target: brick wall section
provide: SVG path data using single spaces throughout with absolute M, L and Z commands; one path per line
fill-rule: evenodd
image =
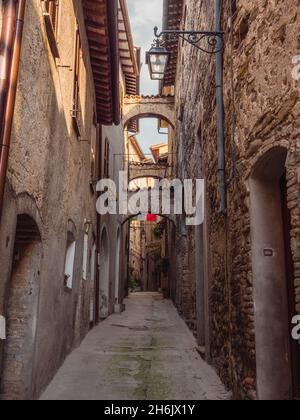
M 295 284 L 297 311 L 300 312 L 300 191 L 299 178 L 299 146 L 300 110 L 299 99 L 300 83 L 292 80 L 292 57 L 300 53 L 299 31 L 300 19 L 299 9 L 293 0 L 278 0 L 275 7 L 273 2 L 239 0 L 237 4 L 238 8 L 231 26 L 229 2 L 224 2 L 225 41 L 224 78 L 226 121 L 226 151 L 228 194 L 228 216 L 226 220 L 219 212 L 215 102 L 214 57 L 199 52 L 187 44 L 180 44 L 176 92 L 177 134 L 175 142 L 178 154 L 177 168 L 179 176 L 194 174 L 202 159 L 203 173 L 207 182 L 207 201 L 209 216 L 209 256 L 210 288 L 209 292 L 210 312 L 210 355 L 224 382 L 233 389 L 235 396 L 252 399 L 256 397 L 256 379 L 253 286 L 252 273 L 248 178 L 261 155 L 276 145 L 288 148 L 287 176 L 288 180 L 288 205 L 291 211 L 292 227 L 292 248 L 295 265 Z M 214 28 L 213 2 L 186 0 L 187 12 L 186 28 L 210 29 Z M 192 296 L 195 278 L 179 268 L 183 261 L 182 252 L 178 252 L 178 276 L 182 276 L 182 294 Z M 193 234 L 189 232 L 188 242 L 193 244 Z M 198 131 L 202 122 L 202 134 L 199 138 Z
M 7 343 L 4 354 L 3 362 L 5 367 L 1 385 L 1 399 L 9 399 L 11 398 L 25 400 L 31 398 L 33 385 L 32 380 L 35 346 L 35 336 L 38 296 L 40 277 L 41 247 L 41 243 L 37 242 L 33 242 L 22 249 L 20 261 L 16 263 L 16 267 L 12 275 L 11 288 L 10 286 L 7 314 L 8 332 Z

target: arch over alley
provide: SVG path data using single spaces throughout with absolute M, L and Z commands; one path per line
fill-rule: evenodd
M 167 163 L 143 162 L 129 162 L 129 183 L 135 180 L 139 179 L 148 178 L 152 178 L 161 180 L 162 179 L 169 178 L 170 174 L 170 165 Z
M 159 95 L 155 96 L 146 96 L 133 95 L 125 97 L 124 106 L 124 112 L 123 116 L 124 120 L 124 125 L 127 126 L 133 120 L 141 118 L 157 118 L 165 121 L 173 127 L 174 129 L 175 125 L 175 114 L 174 97 L 170 95 L 171 96 L 163 96 Z

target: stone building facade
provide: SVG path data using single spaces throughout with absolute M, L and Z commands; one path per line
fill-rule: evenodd
M 140 60 L 139 49 L 134 47 L 126 1 L 118 0 L 118 33 L 117 37 L 118 65 L 118 74 L 119 120 L 112 125 L 103 126 L 101 136 L 101 178 L 113 180 L 117 188 L 122 188 L 119 182 L 119 176 L 121 171 L 127 172 L 127 138 L 128 133 L 124 118 L 124 100 L 126 95 L 139 95 L 139 82 Z M 100 278 L 100 295 L 101 319 L 105 318 L 115 311 L 119 312 L 122 308 L 122 301 L 127 292 L 127 285 L 129 265 L 128 257 L 129 241 L 129 224 L 126 220 L 126 215 L 122 214 L 113 215 L 107 214 L 100 217 L 101 242 L 100 267 L 102 274 L 102 282 Z
M 181 220 L 177 219 L 177 262 L 174 299 L 184 318 L 195 332 L 208 360 L 215 365 L 224 382 L 232 389 L 235 397 L 254 399 L 287 399 L 299 397 L 299 368 L 300 354 L 297 342 L 290 340 L 292 327 L 291 320 L 299 311 L 300 190 L 299 177 L 300 154 L 299 125 L 299 81 L 295 78 L 294 57 L 299 55 L 299 36 L 300 12 L 295 2 L 288 0 L 272 2 L 238 0 L 222 3 L 222 24 L 224 32 L 224 86 L 227 214 L 221 214 L 218 175 L 218 160 L 215 70 L 215 55 L 204 54 L 189 44 L 181 41 L 176 46 L 177 61 L 172 60 L 162 89 L 175 84 L 176 117 L 175 144 L 177 155 L 177 173 L 180 178 L 204 177 L 206 184 L 206 214 L 204 226 L 197 228 L 187 228 Z M 212 31 L 215 27 L 214 2 L 187 0 L 181 2 L 165 1 L 164 26 L 170 29 L 181 28 Z
M 4 201 L 0 230 L 0 313 L 6 320 L 6 340 L 0 340 L 0 399 L 33 399 L 39 396 L 71 350 L 78 345 L 89 330 L 101 317 L 101 293 L 106 267 L 98 266 L 103 252 L 103 232 L 100 217 L 96 214 L 97 182 L 103 175 L 103 145 L 106 137 L 110 137 L 118 154 L 124 152 L 124 136 L 121 119 L 122 88 L 137 83 L 138 72 L 122 73 L 122 64 L 135 59 L 129 52 L 121 58 L 118 47 L 124 44 L 122 15 L 127 12 L 125 1 L 82 1 L 75 0 L 51 1 L 27 0 L 26 5 L 19 77 Z M 120 267 L 117 287 L 121 289 L 116 302 L 121 303 L 124 293 L 126 259 L 119 261 Z M 116 226 L 110 244 L 113 255 L 116 255 Z M 126 255 L 125 242 L 120 239 L 120 253 Z M 113 269 L 108 275 L 115 280 L 116 275 Z M 114 298 L 109 313 L 114 310 Z M 136 89 L 127 93 L 137 94 Z

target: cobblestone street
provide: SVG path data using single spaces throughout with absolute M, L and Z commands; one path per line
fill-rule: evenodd
M 70 355 L 42 397 L 42 400 L 136 400 L 211 400 L 228 399 L 229 397 L 214 370 L 201 359 L 196 350 L 196 343 L 192 334 L 177 313 L 172 303 L 155 293 L 139 293 L 131 295 L 126 301 L 126 311 L 121 315 L 114 315 L 102 323 L 91 332 L 83 342 L 81 346 Z

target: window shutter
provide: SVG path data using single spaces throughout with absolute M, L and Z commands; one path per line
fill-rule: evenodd
M 60 0 L 49 0 L 45 2 L 46 7 L 46 11 L 49 13 L 53 29 L 53 30 L 56 36 L 57 32 L 58 22 L 59 1 Z
M 76 132 L 79 137 L 81 134 L 81 125 L 80 121 L 81 117 L 80 92 L 80 76 L 81 54 L 81 44 L 79 28 L 77 27 L 75 38 L 75 47 L 74 70 L 74 80 L 73 103 L 73 109 L 72 114 L 74 126 Z

